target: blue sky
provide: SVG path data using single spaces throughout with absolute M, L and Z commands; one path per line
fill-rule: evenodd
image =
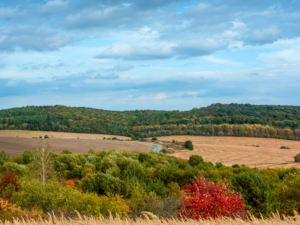
M 30 105 L 53 105 L 82 106 L 114 110 L 154 109 L 173 110 L 185 110 L 206 106 L 212 103 L 239 103 L 289 105 L 299 105 L 300 87 L 300 0 L 253 0 L 249 1 L 231 0 L 186 1 L 178 0 L 135 0 L 129 1 L 113 0 L 1 0 L 0 5 L 0 109 Z

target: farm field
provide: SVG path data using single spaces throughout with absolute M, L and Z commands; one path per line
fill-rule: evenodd
M 164 137 L 158 137 L 159 140 L 166 141 L 172 141 L 173 139 L 180 142 L 184 142 L 187 140 L 191 140 L 194 146 L 194 151 L 189 151 L 179 152 L 171 155 L 182 158 L 187 159 L 192 155 L 201 155 L 206 160 L 214 163 L 221 162 L 225 165 L 230 166 L 234 164 L 244 164 L 251 167 L 264 168 L 287 167 L 300 167 L 300 163 L 294 163 L 294 156 L 300 153 L 300 142 L 296 141 L 279 139 L 243 137 L 222 137 L 216 136 L 212 137 L 202 136 L 166 136 Z M 281 146 L 286 146 L 292 149 L 280 149 Z M 252 147 L 252 145 L 259 145 L 259 147 Z
M 48 135 L 50 138 L 59 139 L 77 139 L 78 137 L 81 139 L 103 139 L 103 137 L 109 138 L 116 137 L 119 139 L 128 139 L 128 137 L 120 136 L 116 135 L 96 134 L 75 133 L 58 132 L 48 131 L 40 131 L 20 130 L 0 130 L 0 137 L 14 137 L 18 136 L 20 138 L 30 138 Z
M 54 148 L 56 152 L 60 152 L 66 148 L 74 153 L 87 153 L 91 148 L 95 151 L 107 151 L 113 148 L 119 151 L 124 151 L 122 150 L 130 151 L 149 152 L 152 148 L 151 146 L 135 143 L 127 142 L 123 142 L 115 140 L 103 140 L 102 137 L 116 137 L 124 139 L 127 137 L 108 135 L 86 134 L 50 132 L 28 131 L 0 131 L 0 151 L 4 150 L 8 154 L 11 156 L 18 156 L 23 154 L 24 150 L 29 150 L 36 146 L 39 146 L 41 141 L 48 142 Z M 50 139 L 45 139 L 31 138 L 34 137 L 44 136 L 45 134 L 49 135 Z M 18 135 L 18 138 L 14 137 Z

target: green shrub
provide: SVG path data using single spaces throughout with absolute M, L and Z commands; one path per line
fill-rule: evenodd
M 164 148 L 162 148 L 160 152 L 164 154 L 168 153 L 166 152 L 168 151 Z
M 42 139 L 42 136 L 39 136 L 40 139 Z
M 20 165 L 16 163 L 12 162 L 5 162 L 3 166 L 2 165 L 2 169 L 3 173 L 5 171 L 11 171 L 15 173 L 20 175 L 24 175 L 29 173 L 29 168 L 25 165 Z
M 173 138 L 172 143 L 174 143 L 175 145 L 175 140 Z
M 205 162 L 204 161 L 202 157 L 198 155 L 194 155 L 190 156 L 188 161 L 190 165 L 194 167 L 201 163 Z
M 126 187 L 125 182 L 121 180 L 118 178 L 116 178 L 111 175 L 102 173 L 103 172 L 98 172 L 95 177 L 98 190 L 97 190 L 99 194 L 106 194 L 110 193 L 114 194 L 125 195 L 126 193 Z
M 111 138 L 107 138 L 107 140 L 111 140 Z
M 70 150 L 66 149 L 64 149 L 61 154 L 73 154 Z
M 103 137 L 103 140 L 106 140 L 106 137 Z
M 168 191 L 168 195 L 170 196 L 181 197 L 182 195 L 180 187 L 177 182 L 172 182 L 167 185 Z
M 131 136 L 131 140 L 136 140 L 136 137 L 135 136 Z
M 34 153 L 32 150 L 28 151 L 30 150 L 25 150 L 23 153 L 22 158 L 23 156 L 23 162 L 24 164 L 28 164 L 32 162 Z
M 189 150 L 193 150 L 194 148 L 194 147 L 191 141 L 189 140 L 184 143 L 184 147 Z
M 231 166 L 233 167 L 231 168 L 239 168 L 241 167 L 237 164 L 235 164 Z
M 96 192 L 97 190 L 97 185 L 96 181 L 95 174 L 90 173 L 88 174 L 83 178 L 80 187 L 81 185 L 82 190 L 89 192 Z
M 280 204 L 280 212 L 285 215 L 288 216 L 294 216 L 294 210 L 298 212 L 300 212 L 300 206 L 299 202 L 300 196 L 300 173 L 298 172 L 296 173 L 291 173 L 286 176 L 285 176 L 283 181 L 275 190 L 275 195 Z
M 12 197 L 16 205 L 26 209 L 36 206 L 37 207 L 45 212 L 49 212 L 59 210 L 69 212 L 77 211 L 81 214 L 90 215 L 98 217 L 100 213 L 103 217 L 108 217 L 111 213 L 114 218 L 118 214 L 122 219 L 129 212 L 129 208 L 121 196 L 109 194 L 106 196 L 99 196 L 94 193 L 83 193 L 76 189 L 69 186 L 63 186 L 56 181 L 49 181 L 44 188 L 42 183 L 36 180 L 30 180 L 32 181 L 21 182 L 21 190 L 17 192 L 14 192 Z
M 152 141 L 157 141 L 157 137 L 152 137 Z
M 199 164 L 196 166 L 197 169 L 205 171 L 210 170 L 212 170 L 216 168 L 211 164 L 207 162 L 203 162 Z
M 285 146 L 281 146 L 280 149 L 290 149 L 290 148 Z
M 202 174 L 199 174 L 199 170 L 194 168 L 195 169 L 189 169 L 185 170 L 179 169 L 176 170 L 170 174 L 168 174 L 168 181 L 171 182 L 176 182 L 181 186 L 186 185 L 191 183 L 191 179 L 194 179 L 197 175 L 197 177 Z
M 94 174 L 95 173 L 92 169 L 88 168 L 84 169 L 81 171 L 81 178 L 83 178 L 90 174 Z
M 8 154 L 5 153 L 5 151 L 1 151 L 3 152 L 0 152 L 0 165 L 2 165 L 6 162 L 8 162 L 10 158 Z
M 215 168 L 219 169 L 217 168 L 220 168 L 224 166 L 221 162 L 216 162 L 215 167 Z
M 88 152 L 88 154 L 94 154 L 96 152 L 92 149 L 91 148 Z
M 51 138 L 47 135 L 45 135 L 44 138 Z
M 10 161 L 18 164 L 23 164 L 23 157 L 21 156 L 17 156 L 15 157 Z
M 78 165 L 76 165 L 71 172 L 69 176 L 69 177 L 66 178 L 71 179 L 77 179 L 75 178 L 80 179 L 82 178 L 81 176 L 83 168 L 82 166 Z
M 86 163 L 84 166 L 84 167 L 81 173 L 81 177 L 83 178 L 87 175 L 89 174 L 93 174 L 96 173 L 96 169 L 95 165 L 90 163 Z
M 145 172 L 143 166 L 136 160 L 132 160 L 124 170 L 122 174 L 122 176 L 123 180 L 127 180 L 133 177 L 136 177 L 140 182 L 144 181 L 145 177 Z
M 166 190 L 163 182 L 160 180 L 156 178 L 155 178 L 153 182 L 153 180 L 148 184 L 143 183 L 143 189 L 145 189 L 147 193 L 154 192 L 158 195 L 162 197 L 164 197 L 166 194 Z
M 242 198 L 246 205 L 245 209 L 249 210 L 254 216 L 259 217 L 261 213 L 265 217 L 272 216 L 272 213 L 276 211 L 279 207 L 279 205 L 276 201 L 276 199 L 269 186 L 268 182 L 263 180 L 257 173 L 250 172 L 246 172 L 238 175 L 232 178 L 232 185 L 235 190 L 242 194 Z
M 150 158 L 152 158 L 146 153 L 140 153 L 139 156 L 139 160 L 142 164 L 145 160 L 146 161 Z
M 113 137 L 112 140 L 119 140 L 115 137 Z
M 296 154 L 298 155 L 294 156 L 295 162 L 300 162 L 300 154 Z
M 209 181 L 211 181 L 215 183 L 222 182 L 222 177 L 219 170 L 214 168 L 213 170 L 208 170 L 204 172 L 203 176 Z

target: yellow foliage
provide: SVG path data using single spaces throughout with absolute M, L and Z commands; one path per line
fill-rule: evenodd
M 0 223 L 6 221 L 12 221 L 15 217 L 15 219 L 20 218 L 29 219 L 33 219 L 46 218 L 46 216 L 41 210 L 37 210 L 34 208 L 30 210 L 25 210 L 25 211 L 15 205 L 10 203 L 6 200 L 2 199 L 0 199 Z
M 13 212 L 17 209 L 14 207 L 14 205 L 3 199 L 0 199 L 0 213 L 4 213 Z

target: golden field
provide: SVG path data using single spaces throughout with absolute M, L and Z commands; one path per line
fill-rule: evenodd
M 300 163 L 294 163 L 294 156 L 300 153 L 300 141 L 268 138 L 242 137 L 209 136 L 166 136 L 164 137 L 158 137 L 159 140 L 166 141 L 172 141 L 173 139 L 180 142 L 184 142 L 188 140 L 191 140 L 194 146 L 194 151 L 189 151 L 179 152 L 171 155 L 181 158 L 187 159 L 192 155 L 201 155 L 206 161 L 210 161 L 214 163 L 221 162 L 225 165 L 230 166 L 234 164 L 244 164 L 251 167 L 263 168 L 288 167 L 300 167 Z M 286 146 L 292 149 L 280 149 L 281 146 Z M 254 147 L 251 145 L 259 145 L 259 147 Z

